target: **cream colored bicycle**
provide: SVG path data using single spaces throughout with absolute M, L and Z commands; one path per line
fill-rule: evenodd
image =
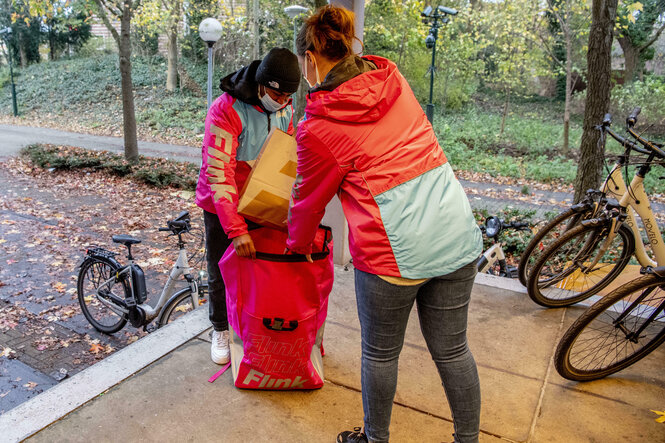
M 607 193 L 618 198 L 618 204 L 608 203 L 600 213 L 568 230 L 560 238 L 549 245 L 538 259 L 529 275 L 527 285 L 529 296 L 538 304 L 548 307 L 563 307 L 579 302 L 592 296 L 608 286 L 625 268 L 634 255 L 644 272 L 658 265 L 665 266 L 665 245 L 643 184 L 644 179 L 655 164 L 663 164 L 665 153 L 659 145 L 643 138 L 629 124 L 628 131 L 644 148 L 633 145 L 626 148 L 647 154 L 647 159 L 641 163 L 630 185 L 626 187 L 620 168 L 615 168 L 608 179 Z M 654 260 L 649 256 L 634 214 L 640 217 Z M 638 107 L 629 118 L 635 120 L 639 111 Z

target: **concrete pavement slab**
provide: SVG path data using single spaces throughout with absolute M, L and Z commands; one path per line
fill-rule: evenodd
M 209 359 L 207 353 L 208 344 L 200 340 L 194 340 L 150 366 L 135 376 L 31 438 L 31 442 L 143 441 L 148 442 L 181 441 L 212 442 L 331 442 L 340 430 L 357 426 L 362 415 L 362 404 L 359 392 L 328 382 L 320 390 L 301 392 L 250 391 L 235 389 L 229 371 L 211 384 L 206 379 L 218 368 Z M 418 441 L 451 441 L 453 429 L 451 423 L 405 407 L 395 406 L 393 414 L 393 440 L 405 442 Z M 483 436 L 482 442 L 491 442 L 500 440 L 492 436 Z
M 600 442 L 604 443 L 625 442 L 665 442 L 665 424 L 656 422 L 657 415 L 650 410 L 663 410 L 665 393 L 662 387 L 654 389 L 653 385 L 638 386 L 625 386 L 626 391 L 617 397 L 603 397 L 591 395 L 583 390 L 568 389 L 554 385 L 549 385 L 543 402 L 542 417 L 537 423 L 533 437 L 534 442 Z M 644 395 L 634 402 L 627 402 L 622 399 L 630 388 Z M 618 382 L 614 377 L 603 380 L 606 384 L 613 385 Z M 592 385 L 599 382 L 591 382 L 583 386 Z

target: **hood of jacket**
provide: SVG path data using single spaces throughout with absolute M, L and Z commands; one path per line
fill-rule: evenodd
M 306 113 L 308 117 L 319 116 L 341 121 L 368 123 L 379 120 L 393 105 L 401 94 L 404 83 L 402 77 L 394 63 L 384 58 L 376 56 L 365 56 L 361 58 L 353 56 L 340 61 L 327 75 L 323 83 L 308 94 Z
M 262 106 L 258 94 L 258 84 L 255 79 L 256 72 L 261 61 L 256 59 L 248 65 L 232 73 L 221 79 L 220 84 L 220 89 L 235 98 L 249 104 L 257 106 Z

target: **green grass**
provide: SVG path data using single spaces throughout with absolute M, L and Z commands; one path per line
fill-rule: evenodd
M 17 69 L 15 74 L 20 114 L 28 120 L 42 117 L 47 114 L 61 115 L 66 119 L 75 118 L 80 126 L 94 128 L 112 125 L 122 127 L 122 115 L 121 86 L 117 53 L 101 53 L 91 57 L 76 57 L 30 65 L 24 69 Z M 165 90 L 166 74 L 166 60 L 161 57 L 132 57 L 132 78 L 134 87 L 135 110 L 140 133 L 154 135 L 158 134 L 193 140 L 203 131 L 206 108 L 206 96 L 193 96 L 189 91 L 171 93 Z M 0 114 L 12 115 L 11 96 L 5 72 L 0 71 Z M 207 67 L 194 65 L 186 60 L 181 60 L 190 75 L 205 92 L 206 87 Z M 220 68 L 214 75 L 218 79 L 222 74 Z M 214 93 L 219 92 L 215 81 L 213 87 Z
M 577 162 L 570 156 L 579 157 L 579 143 L 582 134 L 581 123 L 578 119 L 571 119 L 570 138 L 570 148 L 571 154 L 567 157 L 562 155 L 562 126 L 560 121 L 553 119 L 555 112 L 545 113 L 548 109 L 553 110 L 559 105 L 536 100 L 532 110 L 526 101 L 513 106 L 516 110 L 508 115 L 504 132 L 500 136 L 501 114 L 490 106 L 483 106 L 486 110 L 479 110 L 479 106 L 471 107 L 463 111 L 452 114 L 436 115 L 434 125 L 439 141 L 451 163 L 455 169 L 486 173 L 517 178 L 525 178 L 542 182 L 551 182 L 573 184 L 577 170 Z M 665 193 L 665 181 L 659 179 L 663 172 L 661 166 L 656 166 L 644 181 L 647 192 Z M 616 141 L 608 137 L 607 154 L 616 154 L 624 151 Z M 636 167 L 629 167 L 627 183 L 634 175 Z M 608 157 L 607 162 L 608 168 L 614 164 L 614 159 Z
M 504 133 L 500 136 L 501 117 L 499 113 L 472 108 L 459 113 L 437 116 L 434 126 L 441 145 L 455 168 L 460 169 L 518 178 L 522 177 L 545 182 L 556 181 L 572 183 L 576 172 L 576 163 L 572 160 L 561 156 L 562 136 L 561 123 L 545 119 L 532 113 L 528 115 L 512 113 L 507 117 Z M 581 137 L 581 128 L 572 122 L 571 127 L 571 147 L 576 145 L 576 141 Z

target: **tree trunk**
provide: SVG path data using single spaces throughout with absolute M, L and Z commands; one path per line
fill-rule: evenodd
M 640 55 L 639 49 L 633 45 L 627 37 L 621 37 L 617 39 L 622 49 L 624 56 L 624 79 L 626 84 L 631 82 L 635 79 L 638 69 L 640 63 L 639 59 Z
M 19 49 L 20 63 L 22 68 L 26 68 L 28 64 L 28 60 L 26 48 L 26 40 L 22 34 L 23 33 L 19 31 L 19 38 L 18 45 Z
M 170 23 L 169 22 L 167 49 L 167 64 L 168 62 L 167 72 L 166 89 L 171 92 L 175 91 L 177 87 L 178 65 L 178 47 L 177 43 L 178 31 L 177 20 L 178 16 L 176 15 L 174 20 L 174 14 L 172 14 L 172 19 Z M 174 3 L 173 7 L 179 11 L 179 1 L 177 7 Z
M 136 122 L 134 104 L 131 59 L 131 43 L 130 36 L 131 16 L 132 12 L 128 0 L 124 6 L 121 21 L 121 29 L 118 43 L 119 49 L 119 58 L 121 78 L 121 85 L 123 109 L 123 126 L 125 150 L 125 158 L 129 161 L 134 162 L 138 160 L 138 151 Z
M 499 136 L 502 136 L 504 132 L 505 127 L 505 123 L 507 116 L 509 104 L 510 92 L 506 87 L 505 94 L 505 99 L 503 112 L 500 130 Z
M 611 52 L 614 24 L 616 17 L 618 0 L 593 0 L 591 9 L 592 15 L 587 56 L 588 76 L 582 139 L 580 148 L 581 156 L 574 184 L 575 190 L 574 202 L 579 202 L 587 189 L 597 189 L 600 184 L 603 157 L 605 146 L 598 146 L 600 132 L 594 128 L 602 121 L 604 114 L 609 111 L 611 80 Z
M 252 15 L 251 13 L 252 23 L 251 28 L 253 41 L 252 50 L 252 59 L 255 60 L 259 59 L 260 55 L 260 46 L 259 23 L 258 19 L 259 15 L 259 0 L 252 0 Z
M 54 29 L 52 25 L 48 27 L 49 52 L 50 60 L 52 61 L 56 60 L 55 30 Z
M 563 144 L 562 155 L 567 156 L 569 152 L 569 132 L 570 110 L 570 104 L 572 92 L 572 39 L 569 32 L 565 33 L 566 43 L 566 77 L 565 100 L 564 110 L 563 133 Z
M 301 77 L 300 85 L 296 93 L 296 106 L 294 120 L 294 126 L 304 115 L 304 111 L 306 104 L 307 95 L 309 88 L 306 81 Z

